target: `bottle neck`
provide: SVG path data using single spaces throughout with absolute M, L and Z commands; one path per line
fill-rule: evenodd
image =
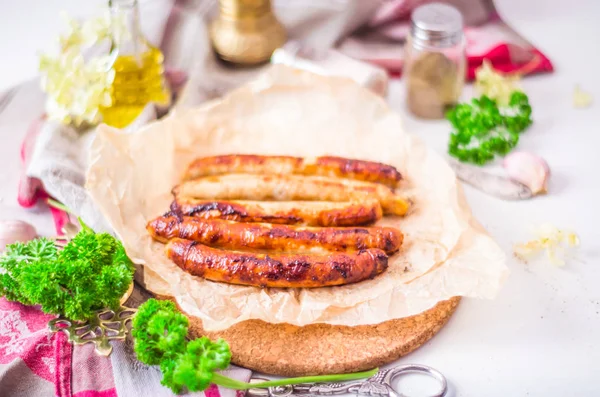
M 236 19 L 246 17 L 259 17 L 270 12 L 271 10 L 271 4 L 270 0 L 219 0 L 219 8 L 221 17 Z
M 113 49 L 117 49 L 120 55 L 132 55 L 137 57 L 144 53 L 148 49 L 148 45 L 143 35 L 140 25 L 139 9 L 137 0 L 109 0 L 109 4 L 112 22 Z

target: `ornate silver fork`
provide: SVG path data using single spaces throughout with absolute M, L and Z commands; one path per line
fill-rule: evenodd
M 428 366 L 415 364 L 408 365 L 402 365 L 380 371 L 375 375 L 363 381 L 356 381 L 344 383 L 325 383 L 303 384 L 272 387 L 268 389 L 250 389 L 247 394 L 248 397 L 287 397 L 295 395 L 326 396 L 345 394 L 352 394 L 375 397 L 408 397 L 393 387 L 392 383 L 395 378 L 404 374 L 411 373 L 418 373 L 426 375 L 434 379 L 438 382 L 440 387 L 437 393 L 429 397 L 445 397 L 448 388 L 446 378 L 438 371 Z M 251 382 L 257 382 L 266 381 L 266 379 L 256 377 L 251 379 Z

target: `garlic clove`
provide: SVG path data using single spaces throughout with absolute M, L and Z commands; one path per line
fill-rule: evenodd
M 525 243 L 516 244 L 513 248 L 515 255 L 524 260 L 530 259 L 544 251 L 551 264 L 564 267 L 567 251 L 576 247 L 580 244 L 578 235 L 574 232 L 569 230 L 560 229 L 549 223 L 545 223 L 534 230 L 535 238 Z
M 588 107 L 592 104 L 593 100 L 593 98 L 591 94 L 587 92 L 582 90 L 579 86 L 575 86 L 575 88 L 573 94 L 573 106 L 576 108 L 584 108 Z
M 497 71 L 493 68 L 492 64 L 488 59 L 484 59 L 482 64 L 475 72 L 476 77 L 475 84 L 475 88 L 478 94 L 487 96 L 495 100 L 502 105 L 508 105 L 509 103 L 511 94 L 517 90 L 521 90 L 519 82 L 520 76 L 516 74 L 507 74 Z
M 510 178 L 525 185 L 531 190 L 534 195 L 547 192 L 547 185 L 550 174 L 550 170 L 548 165 L 544 159 L 532 153 L 526 152 L 514 152 L 509 154 L 504 158 L 503 165 L 509 177 Z
M 34 239 L 37 235 L 35 228 L 30 224 L 26 222 L 18 220 L 4 220 L 0 222 L 0 251 L 3 251 L 7 245 L 17 242 L 25 242 Z

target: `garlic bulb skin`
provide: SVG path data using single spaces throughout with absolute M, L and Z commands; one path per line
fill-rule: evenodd
M 0 251 L 4 251 L 7 245 L 17 242 L 25 242 L 34 239 L 37 235 L 35 228 L 30 224 L 26 222 L 18 220 L 4 220 L 0 222 Z
M 507 155 L 503 161 L 503 166 L 510 178 L 525 185 L 531 190 L 534 195 L 547 192 L 547 185 L 550 174 L 550 170 L 546 161 L 542 158 L 532 153 L 526 152 L 514 152 Z

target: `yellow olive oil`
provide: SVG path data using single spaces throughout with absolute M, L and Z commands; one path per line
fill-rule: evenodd
M 148 103 L 153 102 L 159 105 L 168 106 L 170 102 L 170 92 L 163 77 L 163 55 L 160 50 L 154 47 L 148 46 L 146 51 L 138 56 L 132 55 L 120 55 L 116 58 L 113 68 L 115 72 L 115 77 L 111 89 L 112 106 L 101 109 L 104 123 L 117 128 L 123 128 L 132 122 L 142 111 Z

